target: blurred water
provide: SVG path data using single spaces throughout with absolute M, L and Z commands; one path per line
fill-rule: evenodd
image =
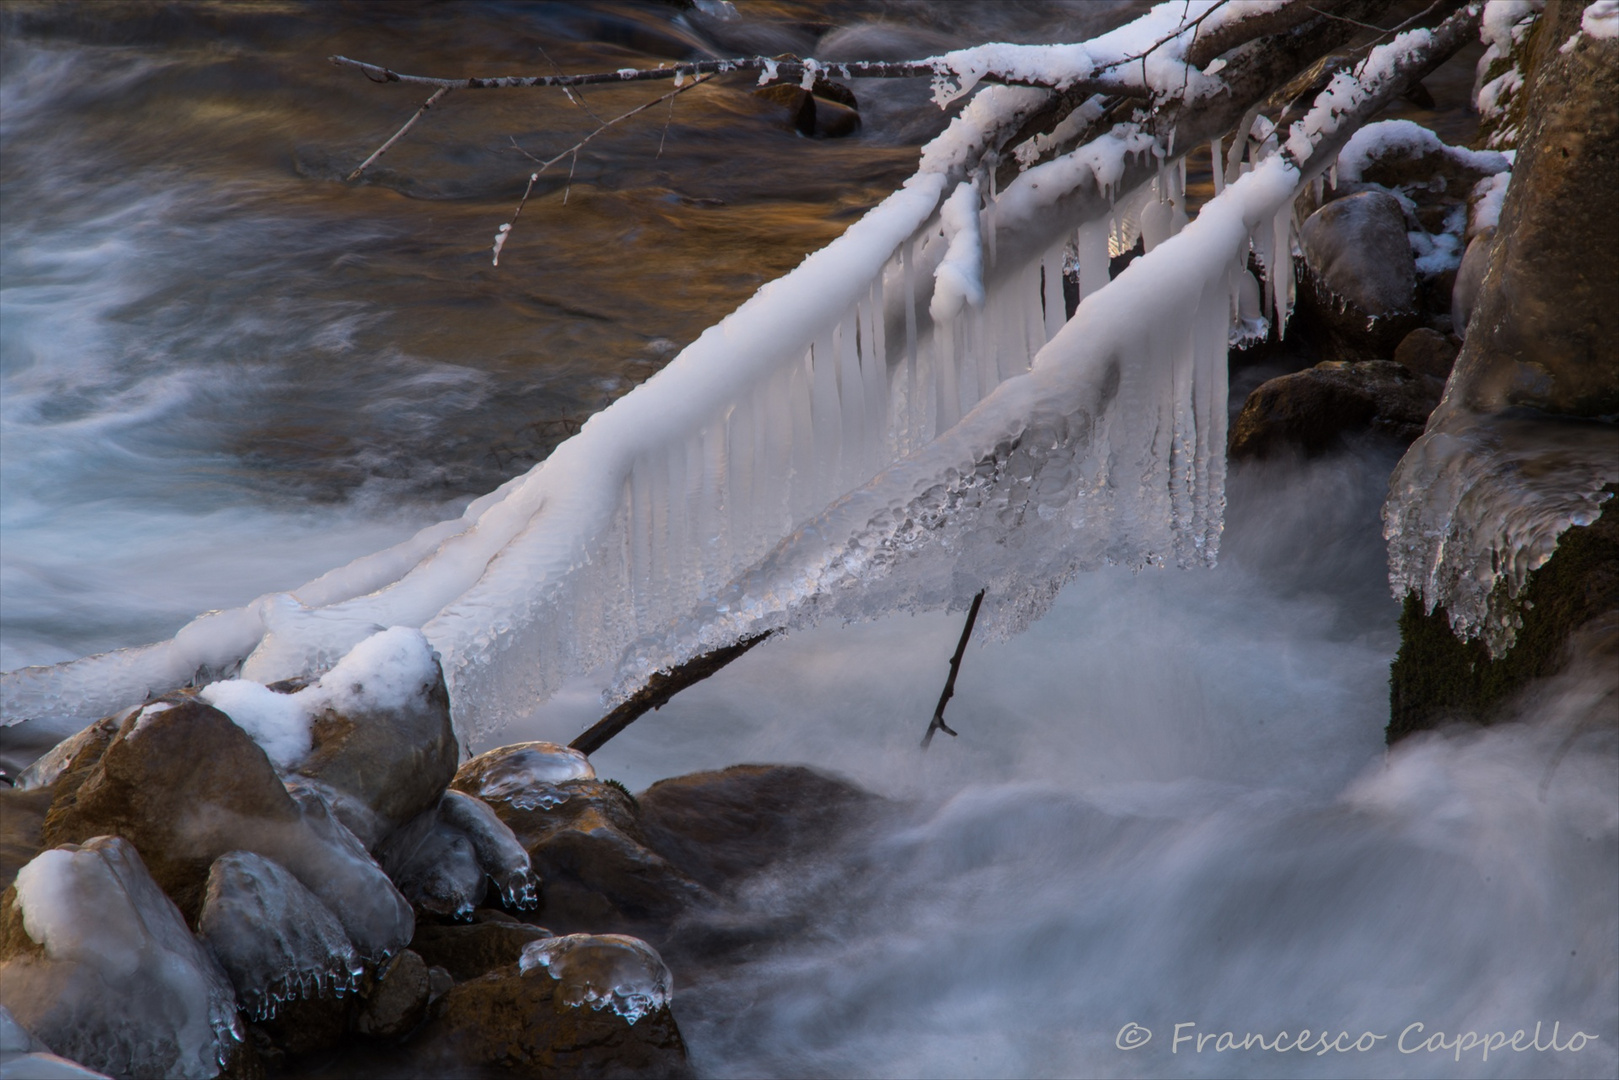
M 1579 671 L 1524 705 L 1521 724 L 1417 737 L 1385 752 L 1388 662 L 1397 642 L 1377 516 L 1394 452 L 1380 447 L 1318 463 L 1242 467 L 1234 475 L 1221 566 L 1212 572 L 1087 573 L 1067 586 L 1049 615 L 1013 641 L 968 650 L 947 719 L 962 735 L 918 749 L 960 627 L 961 614 L 822 628 L 764 645 L 638 723 L 592 757 L 599 772 L 639 786 L 666 775 L 748 761 L 797 762 L 835 771 L 895 800 L 877 820 L 818 859 L 754 879 L 739 903 L 666 957 L 676 974 L 676 1011 L 704 1076 L 1613 1076 L 1619 1057 L 1619 746 L 1612 718 L 1614 671 Z M 1344 1051 L 1225 1051 L 1173 1041 L 1179 1035 L 1326 1032 Z M 568 739 L 599 713 L 583 683 L 515 735 Z M 1557 1022 L 1561 1051 L 1454 1051 L 1457 1035 L 1532 1032 L 1541 1021 L 1543 1047 Z M 1409 1051 L 1442 1030 L 1451 1049 L 1402 1053 L 1399 1037 Z

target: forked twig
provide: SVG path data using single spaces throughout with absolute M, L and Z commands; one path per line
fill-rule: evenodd
M 923 750 L 929 746 L 936 731 L 941 730 L 953 737 L 959 734 L 944 723 L 943 716 L 947 704 L 954 692 L 954 687 L 962 659 L 986 591 L 980 590 L 972 601 L 962 633 L 950 662 L 950 672 L 933 716 L 921 742 Z
M 671 101 L 676 96 L 712 78 L 712 76 L 703 76 L 679 86 L 665 94 L 604 122 L 577 143 L 549 159 L 539 163 L 539 168 L 531 173 L 524 193 L 509 222 L 503 223 L 497 231 L 493 247 L 492 265 L 498 266 L 501 252 L 541 173 L 564 158 L 571 155 L 573 160 L 564 197 L 565 204 L 577 163 L 579 151 L 597 135 L 619 122 L 665 101 Z M 518 145 L 517 149 L 531 160 L 539 160 Z

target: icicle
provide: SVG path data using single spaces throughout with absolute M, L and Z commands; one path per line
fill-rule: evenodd
M 1211 165 L 1211 173 L 1214 190 L 1216 196 L 1223 192 L 1225 186 L 1224 163 L 1222 144 L 1222 139 L 1218 136 L 1210 143 Z
M 1041 263 L 1044 311 L 1044 341 L 1049 341 L 1066 322 L 1066 313 L 1062 290 L 1061 275 L 1063 256 L 1063 244 L 1058 244 L 1048 251 Z

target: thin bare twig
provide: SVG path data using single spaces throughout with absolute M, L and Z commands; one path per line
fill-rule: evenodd
M 566 203 L 577 164 L 579 151 L 596 136 L 619 122 L 668 100 L 709 80 L 712 76 L 696 78 L 651 101 L 645 103 L 604 122 L 577 143 L 549 159 L 539 163 L 539 168 L 531 174 L 527 186 L 510 222 L 503 224 L 497 232 L 493 253 L 492 265 L 498 266 L 501 252 L 541 173 L 564 158 L 571 155 L 573 159 L 563 201 Z M 512 145 L 532 161 L 539 160 L 517 145 L 514 138 Z
M 985 595 L 985 590 L 980 590 L 972 601 L 962 633 L 950 662 L 950 672 L 933 716 L 921 743 L 923 750 L 929 746 L 936 731 L 941 730 L 955 738 L 958 733 L 944 724 L 943 715 L 947 704 L 953 695 L 955 683 L 968 641 Z
M 346 182 L 353 182 L 372 164 L 390 148 L 435 104 L 449 92 L 450 87 L 439 87 L 400 129 L 349 174 L 346 178 Z

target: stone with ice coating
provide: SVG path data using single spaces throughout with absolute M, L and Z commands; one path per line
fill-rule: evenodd
M 538 905 L 537 878 L 533 872 L 529 855 L 510 828 L 482 800 L 458 791 L 446 791 L 438 811 L 441 821 L 463 833 L 472 845 L 479 864 L 500 891 L 502 903 L 519 909 L 532 909 Z
M 338 919 L 284 867 L 255 853 L 237 851 L 222 856 L 212 867 L 197 932 L 231 978 L 243 1009 L 258 1021 L 273 1016 L 283 1001 L 302 996 L 308 989 L 342 995 L 356 988 L 363 968 Z
M 431 915 L 467 922 L 486 895 L 488 876 L 478 857 L 474 843 L 466 833 L 443 820 L 436 807 L 424 813 L 391 836 L 378 850 L 382 866 L 403 896 L 415 907 Z
M 23 868 L 0 906 L 0 979 L 17 1022 L 58 1053 L 94 1069 L 117 1075 L 164 1076 L 196 1080 L 212 1077 L 237 1058 L 242 1033 L 230 980 L 190 931 L 178 910 L 156 885 L 131 843 L 118 837 L 98 837 L 80 845 L 47 850 Z
M 452 788 L 475 796 L 487 802 L 507 801 L 522 810 L 549 809 L 561 803 L 568 796 L 555 786 L 567 780 L 596 778 L 595 770 L 585 755 L 572 748 L 549 742 L 531 741 L 500 747 L 472 759 L 460 767 L 451 783 Z
M 624 935 L 573 934 L 534 942 L 525 947 L 519 961 L 519 969 L 526 977 L 541 969 L 558 983 L 558 1001 L 572 1008 L 587 1006 L 598 1012 L 607 1008 L 633 1025 L 643 1017 L 665 1007 L 672 996 L 672 976 L 654 949 L 642 940 Z

